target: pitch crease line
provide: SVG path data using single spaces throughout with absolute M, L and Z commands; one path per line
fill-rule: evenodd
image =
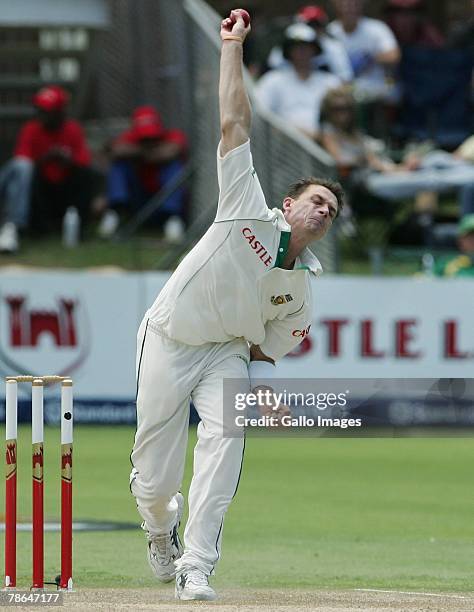
M 474 602 L 474 598 L 456 595 L 448 594 L 437 593 L 419 592 L 410 592 L 390 590 L 372 589 L 364 589 L 360 588 L 353 590 L 360 592 L 388 593 L 391 594 L 402 594 L 420 596 L 443 597 L 445 598 L 460 599 L 471 601 L 472 599 Z

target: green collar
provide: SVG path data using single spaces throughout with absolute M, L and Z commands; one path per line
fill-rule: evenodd
M 281 233 L 280 241 L 278 249 L 275 263 L 274 268 L 281 267 L 286 256 L 288 251 L 289 243 L 291 236 L 291 231 L 286 231 L 282 230 Z
M 299 261 L 300 265 L 294 267 L 293 270 L 306 270 L 318 276 L 322 273 L 322 268 L 320 263 L 311 251 L 307 248 L 301 252 L 296 261 Z M 291 235 L 291 231 L 282 230 L 281 232 L 280 241 L 277 253 L 275 264 L 272 268 L 281 268 L 288 251 Z

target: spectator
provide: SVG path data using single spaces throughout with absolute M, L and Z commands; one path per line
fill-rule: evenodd
M 354 82 L 357 99 L 367 101 L 378 99 L 388 99 L 391 94 L 392 86 L 391 79 L 386 79 L 396 67 L 400 59 L 400 52 L 395 38 L 389 27 L 381 21 L 363 16 L 363 0 L 333 0 L 339 18 L 328 25 L 328 32 L 343 42 L 348 53 L 351 63 L 355 78 Z
M 350 82 L 353 78 L 353 73 L 347 52 L 342 42 L 337 39 L 327 32 L 327 26 L 329 21 L 326 12 L 320 7 L 316 5 L 308 5 L 301 8 L 295 17 L 295 21 L 305 23 L 314 29 L 319 43 L 321 47 L 321 53 L 317 54 L 313 57 L 313 68 L 325 70 L 337 76 L 344 82 Z M 285 63 L 281 47 L 274 47 L 271 52 L 268 61 L 268 65 L 273 69 L 282 67 Z
M 329 152 L 336 162 L 342 178 L 349 178 L 354 183 L 364 182 L 371 172 L 391 173 L 398 170 L 398 166 L 390 160 L 382 157 L 374 152 L 373 139 L 366 136 L 358 129 L 356 119 L 356 106 L 351 87 L 344 86 L 328 92 L 323 101 L 323 123 L 321 133 L 321 142 L 324 148 Z
M 386 8 L 386 21 L 397 39 L 398 42 L 401 47 L 414 45 L 433 48 L 442 48 L 446 43 L 445 38 L 438 28 L 429 20 L 426 14 L 426 6 L 424 0 L 388 0 Z
M 136 212 L 165 185 L 181 171 L 187 155 L 187 139 L 183 132 L 177 129 L 167 130 L 163 127 L 159 113 L 151 106 L 140 106 L 133 111 L 131 128 L 121 134 L 111 147 L 112 161 L 108 176 L 107 198 L 110 209 L 104 219 L 101 232 L 104 237 L 113 233 L 117 227 L 118 211 Z M 160 223 L 164 223 L 165 235 L 179 239 L 184 232 L 185 208 L 186 194 L 184 188 L 178 188 L 163 204 L 152 219 Z
M 470 214 L 461 219 L 458 230 L 458 246 L 460 254 L 454 257 L 442 260 L 436 263 L 434 269 L 434 273 L 439 276 L 450 277 L 474 277 L 474 214 Z
M 60 86 L 43 87 L 34 97 L 33 102 L 38 116 L 24 124 L 18 136 L 13 159 L 4 167 L 0 175 L 0 191 L 3 196 L 3 224 L 0 230 L 0 252 L 15 253 L 19 247 L 18 231 L 29 227 L 36 232 L 44 232 L 58 227 L 68 207 L 76 207 L 83 221 L 87 221 L 89 210 L 98 178 L 89 170 L 90 156 L 80 123 L 66 117 L 66 109 L 69 96 Z
M 468 215 L 474 212 L 474 176 L 469 180 L 464 181 L 459 186 L 460 209 L 462 216 Z M 463 142 L 453 154 L 454 158 L 466 164 L 464 167 L 467 169 L 467 164 L 470 164 L 474 175 L 474 134 Z
M 370 191 L 386 199 L 395 200 L 414 196 L 421 192 L 448 193 L 453 191 L 458 193 L 459 209 L 461 217 L 474 212 L 474 136 L 471 136 L 452 153 L 441 150 L 435 150 L 428 153 L 419 159 L 415 156 L 408 157 L 397 175 L 386 176 L 374 175 L 369 177 L 367 184 Z
M 327 29 L 329 22 L 327 14 L 322 8 L 316 5 L 308 5 L 301 8 L 296 17 L 297 20 L 307 24 L 314 29 L 322 49 L 321 55 L 317 57 L 317 67 L 324 69 L 336 75 L 344 82 L 348 82 L 352 81 L 354 76 L 348 53 L 342 42 L 329 33 Z
M 355 101 L 350 88 L 344 87 L 329 92 L 323 102 L 323 114 L 324 120 L 321 137 L 322 145 L 335 159 L 342 177 L 348 181 L 350 187 L 363 188 L 373 195 L 384 199 L 393 201 L 416 196 L 422 192 L 435 192 L 440 193 L 458 190 L 461 215 L 474 212 L 474 137 L 469 138 L 452 154 L 442 151 L 432 151 L 421 158 L 412 155 L 398 165 L 374 152 L 373 139 L 367 137 L 357 128 Z
M 342 81 L 334 75 L 313 68 L 313 56 L 321 54 L 321 48 L 313 28 L 303 23 L 298 23 L 290 26 L 286 29 L 283 44 L 283 56 L 289 62 L 280 68 L 267 72 L 257 83 L 256 93 L 258 101 L 266 108 L 274 112 L 291 125 L 299 129 L 309 137 L 313 139 L 317 139 L 319 132 L 319 124 L 320 108 L 323 97 L 329 90 L 338 87 Z

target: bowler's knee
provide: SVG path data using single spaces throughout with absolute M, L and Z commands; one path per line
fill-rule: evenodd
M 130 483 L 130 488 L 133 495 L 140 500 L 141 505 L 161 505 L 166 506 L 179 487 L 177 483 L 168 478 L 145 479 L 142 475 L 136 472 Z

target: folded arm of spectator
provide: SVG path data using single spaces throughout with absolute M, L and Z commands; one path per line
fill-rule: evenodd
M 343 154 L 342 148 L 335 135 L 331 132 L 324 128 L 320 136 L 320 141 L 322 146 L 333 158 L 338 166 L 343 166 L 346 168 L 349 166 L 355 167 L 357 164 L 353 163 L 349 165 Z
M 399 63 L 401 56 L 400 50 L 397 46 L 388 51 L 384 51 L 376 55 L 375 58 L 377 62 L 385 66 L 393 66 Z
M 367 161 L 370 168 L 379 172 L 389 173 L 399 171 L 405 169 L 390 160 L 379 156 L 370 151 L 367 151 Z
M 110 154 L 113 159 L 132 159 L 140 157 L 140 147 L 138 143 L 127 142 L 122 140 L 117 140 L 110 145 Z

